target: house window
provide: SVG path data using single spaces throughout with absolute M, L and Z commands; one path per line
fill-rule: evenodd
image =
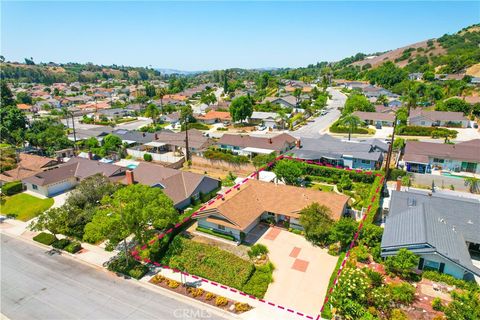
M 362 160 L 361 162 L 364 164 L 370 164 L 370 161 L 368 160 Z
M 217 225 L 219 230 L 225 231 L 223 230 L 225 230 L 225 226 L 221 225 Z
M 32 189 L 37 190 L 38 190 L 38 186 L 34 184 L 32 184 Z
M 431 261 L 429 260 L 425 260 L 424 263 L 423 270 L 433 270 L 438 271 L 440 267 L 440 263 L 438 262 Z
M 425 125 L 425 121 L 421 121 L 421 125 Z
M 444 163 L 444 159 L 435 158 L 434 157 L 433 162 L 438 163 Z

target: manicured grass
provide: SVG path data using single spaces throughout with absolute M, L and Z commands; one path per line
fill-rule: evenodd
M 6 197 L 2 202 L 0 209 L 0 213 L 4 215 L 10 215 L 14 216 L 17 220 L 27 221 L 42 213 L 53 205 L 54 200 L 50 198 L 42 199 L 24 193 L 20 193 L 10 197 Z

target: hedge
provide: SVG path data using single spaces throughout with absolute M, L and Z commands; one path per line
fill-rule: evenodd
M 473 281 L 467 281 L 459 279 L 457 279 L 450 275 L 446 274 L 439 273 L 435 271 L 423 271 L 422 276 L 424 278 L 434 281 L 443 282 L 447 284 L 456 286 L 458 288 L 472 291 L 480 291 L 480 285 Z
M 72 242 L 65 247 L 64 246 L 64 250 L 68 252 L 73 254 L 81 250 L 82 248 L 80 243 L 78 242 Z
M 68 238 L 64 238 L 59 240 L 58 240 L 52 243 L 52 247 L 59 249 L 63 249 L 69 245 L 70 244 L 70 240 L 66 239 Z
M 397 134 L 399 135 L 414 136 L 439 136 L 442 134 L 448 134 L 455 138 L 456 137 L 458 133 L 456 130 L 452 130 L 444 128 L 434 127 L 412 126 L 402 126 L 397 128 Z
M 231 163 L 235 163 L 239 164 L 251 162 L 247 156 L 236 155 L 232 153 L 232 152 L 228 150 L 216 149 L 210 149 L 205 151 L 203 155 L 207 159 L 214 160 L 218 160 L 225 161 Z
M 330 292 L 330 288 L 333 286 L 333 283 L 338 273 L 338 271 L 345 257 L 346 253 L 347 252 L 341 252 L 338 258 L 335 268 L 330 277 L 328 287 L 326 292 Z M 332 319 L 332 313 L 330 309 L 326 306 L 321 314 L 323 318 L 328 319 Z
M 1 189 L 2 189 L 2 193 L 8 196 L 11 196 L 18 193 L 23 191 L 23 185 L 21 181 L 12 181 L 14 182 L 9 182 L 3 185 Z
M 190 129 L 205 130 L 209 130 L 210 128 L 209 126 L 202 123 L 189 123 L 188 126 L 189 131 Z M 181 127 L 181 131 L 185 131 L 185 126 L 184 123 Z
M 232 241 L 234 241 L 236 240 L 233 236 L 217 232 L 216 231 L 201 227 L 197 227 L 196 230 L 201 232 L 225 239 Z
M 349 127 L 341 126 L 339 120 L 338 120 L 332 124 L 329 129 L 330 132 L 335 133 L 348 133 L 350 132 L 350 128 Z M 369 133 L 368 128 L 359 127 L 352 129 L 351 133 L 355 134 L 367 134 Z
M 347 170 L 330 167 L 314 165 L 315 164 L 305 164 L 304 169 L 304 174 L 311 176 L 319 176 L 323 178 L 329 178 L 331 182 L 338 182 L 343 174 L 347 174 L 351 180 L 355 182 L 372 183 L 375 179 L 374 173 L 378 173 L 380 171 L 375 171 L 371 174 L 367 174 L 364 172 L 358 172 L 354 170 Z
M 46 245 L 50 245 L 56 241 L 57 241 L 57 239 L 53 234 L 44 232 L 42 232 L 34 237 L 33 236 L 33 240 Z
M 248 294 L 254 296 L 258 298 L 263 298 L 267 290 L 269 285 L 273 280 L 272 274 L 274 269 L 274 265 L 270 262 L 262 266 L 256 266 L 253 274 L 247 282 L 243 287 L 243 291 Z

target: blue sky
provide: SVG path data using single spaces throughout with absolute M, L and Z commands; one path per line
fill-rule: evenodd
M 205 70 L 235 67 L 255 68 L 266 67 L 298 67 L 325 60 L 334 61 L 361 52 L 369 53 L 397 48 L 412 43 L 454 32 L 464 27 L 480 21 L 480 1 L 462 2 L 412 2 L 362 2 L 231 2 L 128 2 L 124 1 L 96 2 L 21 2 L 1 1 L 1 52 L 9 61 L 23 61 L 23 57 L 33 57 L 36 62 L 91 62 L 101 64 L 110 64 L 172 68 L 187 70 Z

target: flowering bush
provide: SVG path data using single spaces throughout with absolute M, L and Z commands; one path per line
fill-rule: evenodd
M 217 296 L 215 300 L 216 307 L 217 306 L 226 306 L 228 303 L 228 299 L 226 298 L 221 296 Z
M 336 287 L 331 297 L 334 306 L 338 308 L 339 313 L 347 316 L 354 317 L 357 313 L 357 308 L 352 308 L 355 307 L 348 302 L 354 301 L 363 306 L 367 301 L 367 293 L 370 283 L 367 275 L 363 270 L 354 268 L 345 268 L 341 274 Z M 354 309 L 356 310 L 355 312 L 351 311 Z

